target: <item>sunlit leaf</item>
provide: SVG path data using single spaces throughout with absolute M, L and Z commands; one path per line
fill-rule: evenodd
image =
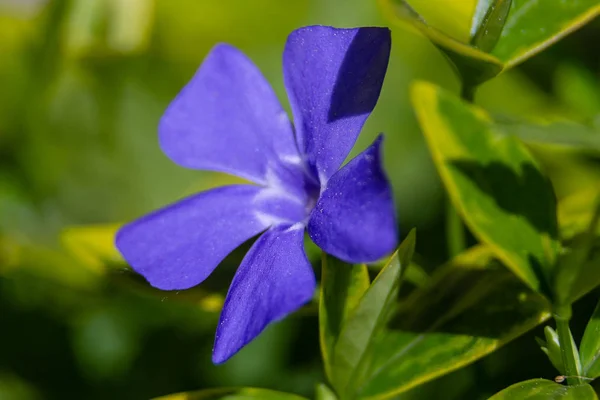
M 558 219 L 561 235 L 562 240 L 573 238 L 575 235 L 583 233 L 589 226 L 592 219 L 596 201 L 600 196 L 600 185 L 597 187 L 591 187 L 577 192 L 561 200 L 558 204 Z M 600 228 L 596 233 L 600 235 Z
M 580 358 L 582 366 L 582 373 L 584 377 L 595 378 L 600 377 L 600 301 L 587 325 L 581 342 L 580 351 Z
M 434 43 L 451 61 L 456 68 L 456 71 L 466 85 L 472 86 L 476 86 L 492 78 L 501 72 L 503 68 L 502 62 L 495 57 L 469 45 L 466 41 L 462 42 L 443 33 L 434 26 L 429 25 L 403 0 L 378 0 L 384 11 L 384 12 L 392 22 L 398 24 L 403 27 L 409 26 L 416 29 Z
M 337 400 L 337 398 L 335 394 L 327 385 L 323 384 L 319 384 L 317 385 L 316 394 L 316 400 Z
M 372 358 L 359 389 L 360 397 L 388 398 L 467 365 L 494 351 L 504 344 L 523 334 L 550 317 L 550 306 L 544 297 L 534 292 L 496 261 L 493 250 L 485 246 L 478 246 L 459 255 L 449 264 L 437 270 L 425 287 L 418 289 L 400 304 L 400 308 L 387 329 L 377 337 L 371 349 Z
M 497 136 L 492 129 L 492 125 L 482 111 L 468 106 L 452 95 L 427 83 L 420 83 L 413 86 L 412 97 L 417 115 L 437 168 L 453 203 L 469 227 L 478 239 L 491 247 L 498 258 L 526 283 L 535 290 L 544 292 L 549 295 L 549 284 L 558 250 L 555 197 L 550 183 L 540 172 L 536 163 L 525 147 L 512 136 Z
M 408 265 L 414 251 L 416 235 L 413 229 L 386 265 L 380 272 L 344 323 L 333 353 L 332 364 L 332 384 L 342 399 L 355 392 L 362 380 L 369 364 L 372 353 L 369 349 L 378 334 L 383 328 L 396 302 L 399 288 L 403 266 Z
M 471 44 L 482 51 L 489 52 L 493 50 L 502 33 L 505 22 L 511 8 L 512 0 L 494 0 L 487 4 L 487 11 L 484 16 L 475 33 L 471 39 Z
M 407 0 L 407 3 L 426 21 L 429 26 L 435 27 L 451 37 L 464 42 L 468 42 L 471 36 L 471 25 L 478 1 L 474 0 L 449 1 L 447 0 Z
M 224 389 L 212 389 L 200 391 L 175 394 L 154 399 L 156 400 L 303 400 L 305 398 L 292 394 L 263 389 L 249 388 L 226 388 Z
M 323 253 L 319 313 L 319 321 L 321 348 L 326 374 L 332 380 L 332 373 L 331 366 L 334 349 L 341 331 L 342 326 L 348 315 L 356 306 L 370 284 L 368 271 L 366 265 L 351 265 Z
M 547 399 L 574 400 L 594 400 L 598 399 L 593 388 L 589 385 L 571 386 L 562 385 L 549 380 L 541 379 L 534 379 L 515 384 L 492 396 L 489 400 L 511 400 L 515 399 L 524 400 L 543 400 Z
M 482 0 L 475 6 L 472 1 L 462 2 L 447 0 L 444 5 L 439 6 L 432 10 L 420 4 L 418 9 L 410 0 L 379 0 L 385 15 L 394 23 L 409 24 L 420 31 L 448 56 L 455 66 L 464 84 L 471 86 L 476 86 L 497 75 L 503 70 L 508 69 L 543 50 L 564 36 L 588 22 L 600 13 L 600 6 L 596 0 L 556 1 L 513 0 L 510 10 L 496 43 L 487 43 L 482 47 L 491 51 L 489 54 L 467 44 L 471 38 L 465 31 L 475 35 L 494 1 Z M 455 20 L 450 23 L 444 22 L 455 17 L 451 11 L 454 7 L 459 11 Z M 471 20 L 462 17 L 468 14 L 472 15 Z M 423 12 L 436 16 L 427 18 Z M 433 6 L 433 2 L 422 1 Z M 496 0 L 497 4 L 505 4 Z
M 504 62 L 507 69 L 531 57 L 596 17 L 600 12 L 600 5 L 597 0 L 557 1 L 533 0 L 514 0 L 500 39 L 491 53 Z

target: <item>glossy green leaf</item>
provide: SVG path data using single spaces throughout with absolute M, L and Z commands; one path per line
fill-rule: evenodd
M 580 351 L 580 358 L 582 366 L 582 375 L 589 378 L 595 378 L 600 377 L 600 301 L 587 325 L 581 342 Z
M 397 251 L 390 259 L 388 263 L 380 272 L 347 319 L 344 323 L 333 353 L 332 364 L 332 377 L 331 382 L 339 395 L 343 398 L 347 395 L 355 393 L 355 389 L 361 381 L 371 354 L 368 350 L 376 336 L 384 326 L 396 302 L 401 279 L 402 268 L 409 264 L 414 251 L 416 236 L 414 228 L 402 243 Z
M 514 0 L 501 36 L 492 53 L 509 68 L 533 56 L 591 20 L 600 14 L 600 5 L 597 0 L 556 1 L 538 0 Z
M 326 385 L 321 383 L 317 385 L 316 394 L 316 400 L 337 400 L 337 397 L 333 391 Z
M 182 393 L 165 396 L 154 399 L 157 400 L 303 400 L 304 398 L 296 395 L 263 389 L 249 388 L 226 388 L 222 389 L 212 389 L 193 392 Z
M 458 2 L 446 0 L 446 7 L 440 6 L 431 12 L 428 7 L 416 6 L 409 0 L 379 0 L 384 13 L 393 23 L 399 23 L 404 26 L 409 25 L 418 30 L 447 55 L 454 65 L 465 86 L 476 86 L 492 78 L 504 70 L 510 68 L 541 51 L 569 33 L 591 20 L 600 13 L 600 6 L 596 0 L 558 1 L 532 0 L 513 0 L 500 35 L 489 54 L 470 45 L 470 37 L 463 34 L 470 29 L 472 34 L 476 34 L 493 2 L 488 0 L 478 2 L 476 10 L 472 10 L 473 6 L 469 0 L 459 15 L 466 15 L 467 10 L 473 17 L 468 24 L 461 17 L 453 21 L 454 26 L 450 28 L 447 23 L 442 22 L 440 18 L 451 19 L 455 16 L 448 11 L 453 7 L 462 8 Z M 439 18 L 431 18 L 418 11 L 439 15 Z M 483 47 L 489 50 L 494 42 L 485 42 Z M 494 27 L 496 33 L 501 24 Z M 488 40 L 497 35 L 489 35 Z M 498 9 L 491 12 L 503 11 Z
M 492 396 L 489 400 L 512 400 L 516 399 L 523 400 L 597 400 L 598 398 L 593 388 L 589 385 L 570 386 L 562 385 L 552 381 L 543 379 L 534 379 L 522 382 L 513 385 Z
M 332 361 L 334 349 L 341 331 L 342 326 L 348 315 L 356 306 L 370 285 L 368 270 L 365 265 L 350 265 L 323 252 L 322 261 L 321 284 L 319 310 L 319 321 L 321 350 L 327 377 L 332 380 Z
M 415 10 L 411 8 L 405 0 L 380 0 L 380 4 L 385 14 L 389 17 L 391 21 L 404 27 L 410 27 L 418 31 L 425 36 L 443 52 L 449 59 L 455 67 L 457 73 L 465 85 L 471 87 L 476 86 L 492 78 L 501 72 L 503 68 L 502 62 L 497 58 L 467 44 L 468 40 L 462 42 L 445 34 L 433 26 L 427 24 Z
M 550 183 L 540 172 L 536 163 L 525 147 L 513 136 L 503 137 L 494 133 L 488 117 L 479 109 L 471 108 L 454 96 L 428 83 L 418 83 L 412 89 L 412 99 L 420 124 L 429 146 L 433 159 L 454 205 L 477 238 L 491 247 L 498 258 L 526 283 L 535 290 L 549 294 L 548 286 L 559 247 L 557 236 L 556 207 L 554 194 Z
M 437 270 L 426 286 L 415 291 L 403 302 L 386 330 L 378 335 L 370 351 L 372 357 L 358 390 L 361 397 L 383 399 L 405 391 L 445 374 L 463 367 L 494 351 L 504 344 L 523 334 L 550 317 L 550 306 L 544 297 L 528 288 L 513 274 L 501 266 L 488 246 L 478 246 L 458 256 L 447 265 Z
M 505 22 L 511 8 L 512 0 L 493 0 L 488 6 L 487 12 L 485 14 L 475 33 L 471 39 L 471 45 L 485 52 L 489 52 L 493 50 L 502 33 Z

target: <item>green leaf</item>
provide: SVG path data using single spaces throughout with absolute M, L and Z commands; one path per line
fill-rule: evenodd
M 464 32 L 485 32 L 478 29 L 481 24 L 485 24 L 485 15 L 495 14 L 500 18 L 506 10 L 501 7 L 506 5 L 504 1 L 495 0 L 500 7 L 488 12 L 494 1 L 480 0 L 476 6 L 476 12 L 472 1 L 463 2 L 447 0 L 441 5 L 425 0 L 379 0 L 385 15 L 394 23 L 415 28 L 430 40 L 447 55 L 454 65 L 464 86 L 476 86 L 538 53 L 564 36 L 590 21 L 600 13 L 600 6 L 596 0 L 554 1 L 514 0 L 504 24 L 495 23 L 493 19 L 488 20 L 488 30 L 495 34 L 481 35 L 481 39 L 476 39 L 481 47 L 490 50 L 496 37 L 497 41 L 489 54 L 468 44 L 472 37 Z M 458 18 L 450 11 L 454 8 L 458 10 Z M 462 17 L 470 14 L 472 17 L 470 21 Z M 502 33 L 497 37 L 499 29 Z
M 566 251 L 562 253 L 557 263 L 556 274 L 554 282 L 554 288 L 556 295 L 556 302 L 560 305 L 569 305 L 577 298 L 582 287 L 586 287 L 592 282 L 600 283 L 598 280 L 600 277 L 597 266 L 590 266 L 589 261 L 592 250 L 596 241 L 597 233 L 600 226 L 600 196 L 598 196 L 593 207 L 586 231 L 574 238 Z
M 321 383 L 317 385 L 316 396 L 316 400 L 337 400 L 337 398 L 334 392 L 326 385 L 322 383 Z
M 326 375 L 331 381 L 332 375 L 331 365 L 334 349 L 341 331 L 342 326 L 348 315 L 356 306 L 363 295 L 367 290 L 370 284 L 368 271 L 366 265 L 349 265 L 323 252 L 322 261 L 321 284 L 319 310 L 320 344 Z
M 580 351 L 580 358 L 582 366 L 582 375 L 589 378 L 595 378 L 600 377 L 600 301 L 587 325 L 581 342 Z
M 409 264 L 414 251 L 416 236 L 414 228 L 402 243 L 397 251 L 390 259 L 387 265 L 382 269 L 350 315 L 344 323 L 333 353 L 331 383 L 341 397 L 355 393 L 355 389 L 361 381 L 370 355 L 368 349 L 377 334 L 384 326 L 395 304 L 400 284 L 400 279 L 403 268 Z
M 499 59 L 467 44 L 468 40 L 462 42 L 447 35 L 433 26 L 427 24 L 422 17 L 403 0 L 379 0 L 384 12 L 390 18 L 392 23 L 398 24 L 403 27 L 409 27 L 416 30 L 425 36 L 449 58 L 456 70 L 464 85 L 474 87 L 498 75 L 503 70 L 503 64 Z M 460 4 L 460 2 L 448 2 L 448 4 Z
M 544 297 L 532 291 L 513 274 L 498 263 L 489 247 L 478 246 L 459 255 L 448 264 L 437 270 L 425 287 L 415 290 L 400 306 L 388 328 L 378 335 L 370 351 L 372 359 L 357 391 L 361 397 L 387 398 L 405 391 L 476 361 L 551 317 L 550 306 Z
M 554 194 L 550 183 L 540 172 L 536 163 L 525 147 L 516 138 L 496 135 L 488 118 L 480 109 L 470 107 L 454 96 L 428 83 L 418 83 L 413 87 L 412 98 L 416 113 L 438 171 L 454 205 L 476 237 L 491 248 L 499 259 L 534 290 L 550 294 L 549 284 L 559 247 L 557 236 L 556 207 Z
M 560 346 L 560 342 L 557 334 L 555 330 L 549 326 L 544 327 L 544 332 L 546 340 L 543 347 L 542 346 L 542 351 L 546 354 L 553 365 L 557 370 L 560 374 L 565 374 L 565 370 L 562 358 Z
M 469 41 L 471 34 L 471 22 L 477 6 L 478 0 L 472 0 L 450 1 L 446 0 L 409 0 L 405 1 L 426 21 L 429 26 L 433 26 L 449 36 L 466 43 Z
M 534 379 L 522 382 L 513 385 L 492 396 L 489 400 L 512 400 L 514 399 L 525 400 L 597 400 L 598 398 L 593 388 L 589 385 L 570 386 L 562 385 L 552 381 L 543 379 Z
M 600 186 L 598 187 L 593 187 L 578 191 L 561 200 L 558 205 L 558 220 L 560 228 L 561 238 L 564 240 L 572 239 L 578 235 L 582 234 L 588 229 L 594 213 L 596 200 L 600 197 Z M 596 232 L 596 235 L 600 235 L 600 226 Z
M 559 145 L 578 150 L 597 154 L 600 153 L 600 132 L 589 126 L 571 121 L 556 121 L 549 123 L 533 123 L 526 121 L 519 121 L 500 116 L 495 119 L 494 125 L 498 132 L 507 135 L 514 135 L 526 142 Z
M 211 389 L 193 392 L 180 393 L 157 398 L 154 400 L 305 400 L 305 398 L 296 395 L 263 389 L 249 388 L 224 388 L 222 389 Z
M 478 27 L 470 42 L 473 46 L 485 52 L 489 52 L 493 50 L 500 37 L 512 4 L 512 0 L 494 0 L 488 7 L 488 9 L 481 23 Z
M 593 19 L 600 13 L 600 5 L 597 0 L 559 1 L 548 1 L 514 0 L 500 39 L 491 53 L 501 60 L 508 69 L 533 56 Z

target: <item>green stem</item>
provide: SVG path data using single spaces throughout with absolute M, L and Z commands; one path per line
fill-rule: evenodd
M 456 210 L 450 201 L 447 202 L 446 217 L 446 237 L 448 249 L 448 253 L 451 259 L 452 258 L 461 253 L 466 247 L 466 241 L 465 232 L 462 221 Z M 471 85 L 463 82 L 461 89 L 461 98 L 473 104 L 474 101 L 476 86 Z
M 568 385 L 578 385 L 583 384 L 583 380 L 579 377 L 580 373 L 577 362 L 575 358 L 576 350 L 574 346 L 574 341 L 569 326 L 569 321 L 571 317 L 571 306 L 563 306 L 555 308 L 554 318 L 556 322 L 557 332 L 559 340 L 563 364 L 565 369 L 564 373 L 567 378 Z
M 460 95 L 462 99 L 467 101 L 471 103 L 474 103 L 475 96 L 476 90 L 477 87 L 464 83 L 463 84 L 461 88 L 461 93 Z
M 466 242 L 465 233 L 462 221 L 458 213 L 449 200 L 447 201 L 446 220 L 446 234 L 449 258 L 453 258 L 462 252 L 466 247 Z

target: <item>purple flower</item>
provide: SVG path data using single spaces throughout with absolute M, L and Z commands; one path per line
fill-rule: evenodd
M 256 184 L 226 186 L 197 194 L 124 226 L 118 233 L 116 243 L 126 260 L 155 287 L 165 290 L 187 289 L 202 282 L 231 251 L 252 237 L 262 233 L 243 260 L 231 284 L 218 325 L 213 352 L 213 362 L 222 363 L 257 336 L 267 325 L 296 310 L 312 298 L 316 285 L 314 273 L 302 246 L 305 227 L 314 242 L 327 253 L 351 263 L 373 262 L 393 250 L 398 241 L 392 194 L 381 164 L 381 136 L 367 149 L 339 170 L 378 99 L 388 62 L 391 42 L 389 30 L 382 28 L 338 29 L 319 25 L 295 30 L 288 38 L 283 57 L 284 76 L 295 124 L 295 130 L 271 88 L 259 71 L 240 51 L 228 45 L 220 44 L 213 48 L 196 74 L 167 109 L 159 124 L 159 139 L 162 150 L 176 163 L 187 168 L 226 172 L 246 179 Z

